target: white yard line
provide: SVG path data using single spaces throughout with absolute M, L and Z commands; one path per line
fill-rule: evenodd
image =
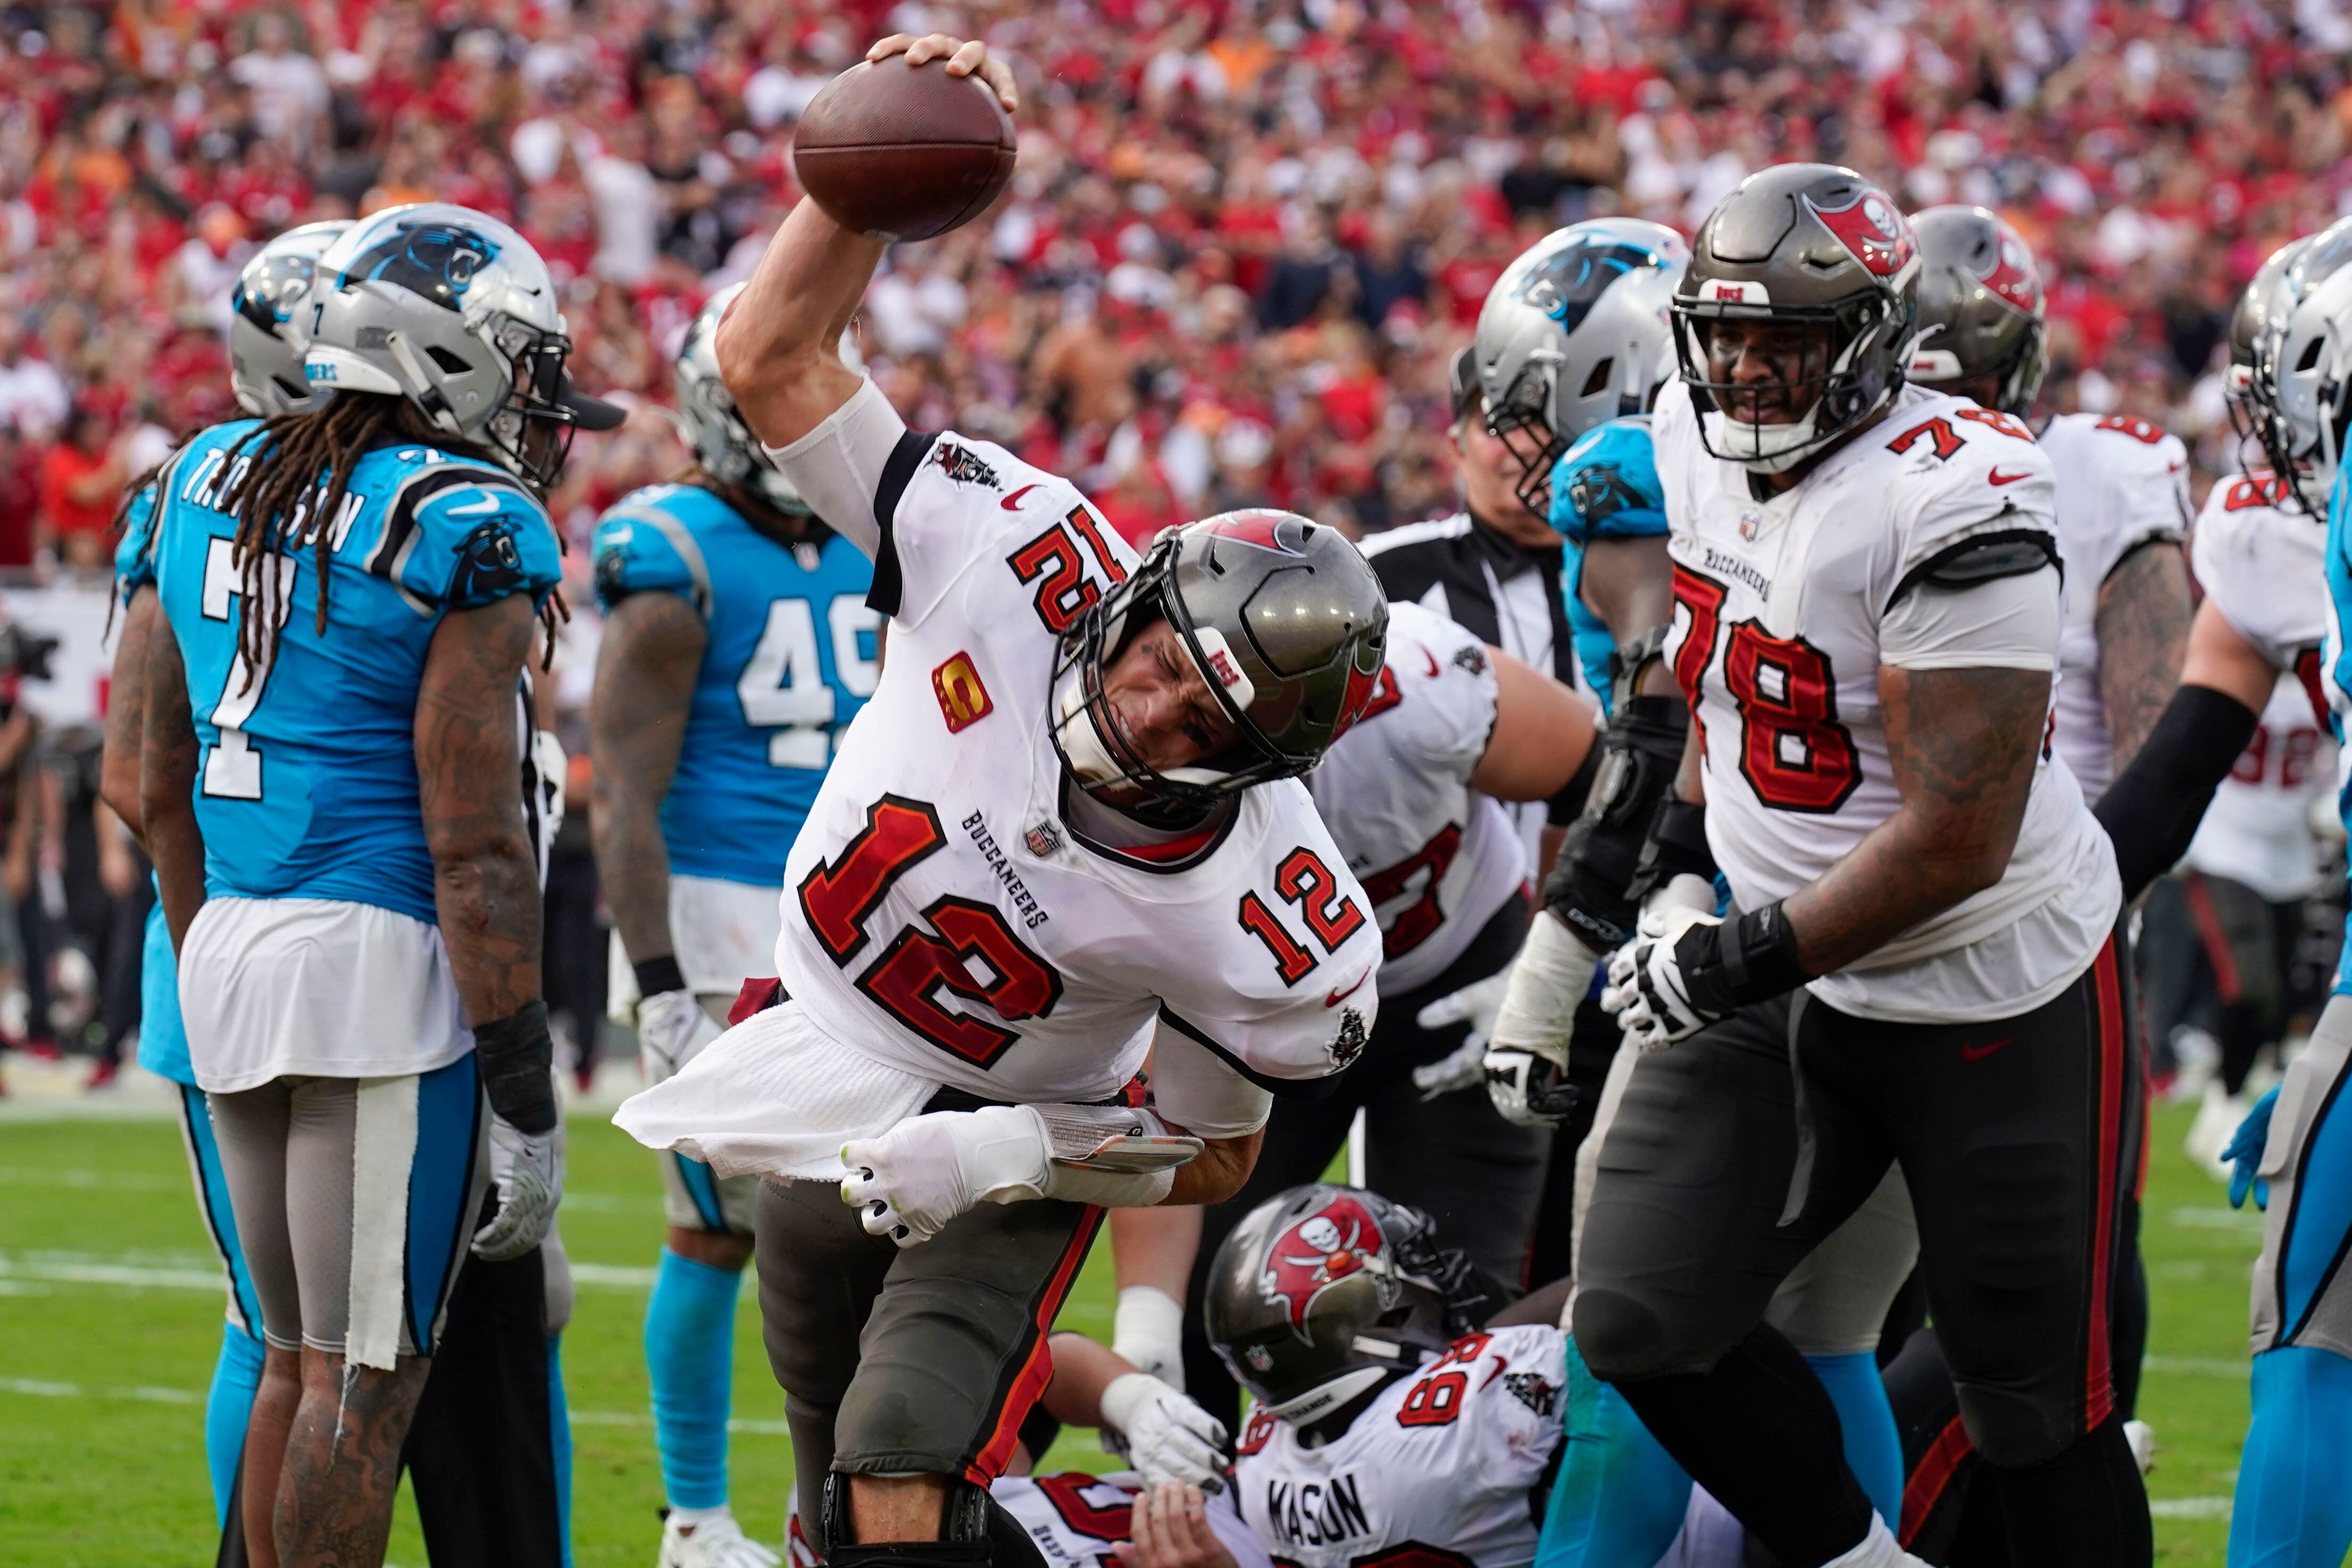
M 94 1389 L 68 1382 L 0 1377 L 0 1395 L 73 1399 L 95 1398 L 178 1405 L 201 1405 L 206 1396 L 200 1392 L 150 1386 L 126 1386 Z M 568 1414 L 572 1425 L 643 1428 L 652 1426 L 650 1413 L 572 1409 Z M 737 1419 L 729 1421 L 730 1433 L 746 1436 L 789 1436 L 789 1424 L 784 1420 Z

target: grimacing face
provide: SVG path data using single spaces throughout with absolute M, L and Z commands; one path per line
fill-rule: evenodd
M 1116 742 L 1159 773 L 1199 763 L 1232 747 L 1239 730 L 1171 625 L 1162 617 L 1137 634 L 1101 673 L 1103 701 L 1118 731 Z

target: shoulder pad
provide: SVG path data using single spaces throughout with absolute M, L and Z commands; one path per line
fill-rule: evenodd
M 499 469 L 467 462 L 432 463 L 403 478 L 386 503 L 383 533 L 363 562 L 366 571 L 391 583 L 414 607 L 477 608 L 520 591 L 540 598 L 560 581 L 560 551 L 543 506 L 520 480 Z
M 689 522 L 663 502 L 663 492 L 647 490 L 635 492 L 609 510 L 598 522 L 592 543 L 595 588 L 601 605 L 608 609 L 634 593 L 667 590 L 685 597 L 705 620 L 711 615 L 715 597 L 705 555 Z

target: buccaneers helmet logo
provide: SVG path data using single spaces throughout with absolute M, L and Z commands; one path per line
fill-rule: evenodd
M 1383 1257 L 1386 1241 L 1371 1215 L 1357 1199 L 1342 1195 L 1286 1230 L 1268 1247 L 1259 1285 L 1265 1300 L 1285 1305 L 1293 1331 L 1305 1342 L 1307 1315 L 1315 1297 L 1328 1286 L 1361 1271 L 1369 1259 Z
M 1204 521 L 1199 526 L 1204 531 L 1281 554 L 1302 555 L 1304 552 L 1299 535 L 1300 519 L 1293 514 L 1269 510 L 1254 509 L 1228 513 Z
M 1999 247 L 1997 264 L 1990 275 L 1984 279 L 1985 286 L 2012 307 L 2031 316 L 2039 316 L 2042 310 L 2042 292 L 2031 254 L 2015 235 L 2004 234 Z
M 1916 247 L 1907 223 L 1883 193 L 1866 186 L 1843 207 L 1827 210 L 1806 197 L 1805 205 L 1864 268 L 1876 277 L 1892 278 L 1901 273 L 1914 259 Z

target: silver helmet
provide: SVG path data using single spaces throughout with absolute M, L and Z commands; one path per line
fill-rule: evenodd
M 530 244 L 509 226 L 472 209 L 448 204 L 417 204 L 385 209 L 352 226 L 320 256 L 311 298 L 312 329 L 304 371 L 311 387 L 405 397 L 439 430 L 488 450 L 503 466 L 532 484 L 551 487 L 560 476 L 574 428 L 611 429 L 622 422 L 623 409 L 575 391 L 564 367 L 572 347 L 549 268 Z
M 2269 435 L 2263 421 L 2269 404 L 2269 381 L 2264 358 L 2285 318 L 2287 270 L 2311 244 L 2309 236 L 2291 241 L 2264 259 L 2233 306 L 2228 331 L 2229 363 L 2224 373 L 2223 390 L 2231 422 L 2242 442 L 2250 437 L 2266 446 Z
M 1202 1307 L 1207 1339 L 1236 1381 L 1274 1417 L 1297 1425 L 1312 1424 L 1398 1372 L 1411 1370 L 1475 1327 L 1454 1306 L 1470 1271 L 1461 1255 L 1438 1248 L 1433 1223 L 1424 1213 L 1360 1189 L 1320 1184 L 1291 1188 L 1254 1208 L 1226 1238 L 1212 1263 Z
M 1923 268 L 1918 286 L 1917 345 L 1912 350 L 1906 380 L 1951 391 L 1953 383 L 1990 375 L 1997 381 L 1992 407 L 2019 416 L 2031 408 L 2046 371 L 2044 289 L 2032 249 L 2005 220 L 1981 206 L 1953 205 L 1931 207 L 1910 216 Z
M 2347 426 L 2352 426 L 2352 219 L 2347 217 L 2310 238 L 2284 265 L 2268 314 L 2268 325 L 2256 335 L 2249 397 L 2258 409 L 2258 426 L 2274 473 L 2290 480 L 2285 491 L 2312 516 L 2324 516 L 2345 449 Z
M 809 515 L 811 509 L 771 458 L 741 416 L 720 375 L 714 345 L 719 325 L 729 307 L 748 285 L 738 281 L 714 294 L 691 322 L 674 363 L 678 421 L 701 468 L 714 479 L 754 491 L 778 510 L 790 515 Z
M 248 414 L 264 417 L 307 411 L 312 404 L 303 368 L 310 328 L 307 305 L 318 260 L 332 240 L 351 227 L 350 220 L 327 220 L 292 227 L 271 239 L 243 268 L 233 289 L 229 343 L 232 390 L 238 405 Z
M 1522 468 L 1517 493 L 1539 516 L 1547 510 L 1552 466 L 1575 439 L 1601 422 L 1648 409 L 1671 336 L 1668 309 L 1691 254 L 1688 246 L 1669 227 L 1644 220 L 1611 218 L 1582 222 L 1551 233 L 1512 262 L 1491 289 L 1481 310 L 1473 352 L 1488 429 L 1510 448 Z
M 1083 608 L 1065 633 L 1054 677 L 1054 742 L 1079 785 L 1094 795 L 1141 792 L 1148 815 L 1174 823 L 1196 821 L 1215 804 L 1255 784 L 1306 773 L 1370 703 L 1384 660 L 1388 599 L 1360 552 L 1336 530 L 1285 510 L 1245 510 L 1202 520 L 1164 535 L 1128 578 Z M 1236 740 L 1228 752 L 1193 765 L 1160 771 L 1137 753 L 1110 713 L 1103 672 L 1154 617 L 1165 617 L 1236 727 Z
M 1902 385 L 1914 338 L 1919 258 L 1910 226 L 1891 195 L 1850 169 L 1818 163 L 1779 164 L 1751 175 L 1717 205 L 1700 227 L 1673 307 L 1681 372 L 1699 408 L 1703 441 L 1711 454 L 1759 473 L 1785 473 L 1824 449 L 1876 411 Z M 1718 322 L 1801 330 L 1801 374 L 1763 382 L 1717 382 L 1710 379 L 1709 351 Z M 1792 413 L 1785 422 L 1758 419 L 1768 400 Z

